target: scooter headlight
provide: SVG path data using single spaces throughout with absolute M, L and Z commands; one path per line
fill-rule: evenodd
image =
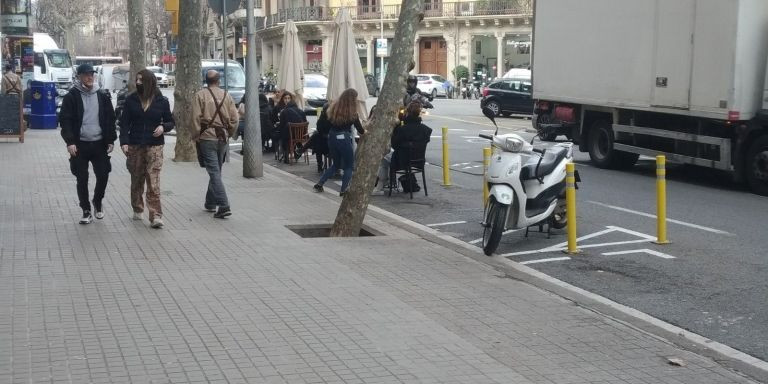
M 506 139 L 503 144 L 504 148 L 505 151 L 512 152 L 519 152 L 522 150 L 524 142 L 520 139 L 516 138 L 506 138 Z

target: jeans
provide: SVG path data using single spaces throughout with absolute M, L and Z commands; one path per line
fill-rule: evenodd
M 127 157 L 127 167 L 131 175 L 131 202 L 134 213 L 142 213 L 144 210 L 144 187 L 146 183 L 146 204 L 148 208 L 150 221 L 155 218 L 162 218 L 162 210 L 160 200 L 160 192 L 159 175 L 162 168 L 163 160 L 163 145 L 147 146 L 131 145 L 129 153 Z
M 377 186 L 378 189 L 382 190 L 385 188 L 389 187 L 391 157 L 393 153 L 391 149 L 390 152 L 385 155 L 382 159 L 378 171 L 378 175 L 379 183 Z
M 334 163 L 327 168 L 319 180 L 318 184 L 322 186 L 328 179 L 335 174 L 337 168 L 343 169 L 341 192 L 346 192 L 354 170 L 354 156 L 353 137 L 351 131 L 331 131 L 328 138 L 329 154 Z
M 79 142 L 77 145 L 77 155 L 70 158 L 70 169 L 72 173 L 77 179 L 77 191 L 80 207 L 84 210 L 91 210 L 91 205 L 89 199 L 88 183 L 89 181 L 89 162 L 93 164 L 93 168 L 96 179 L 93 200 L 99 203 L 103 200 L 111 167 L 110 158 L 107 153 L 107 144 L 102 140 L 92 142 Z
M 229 208 L 229 203 L 225 188 L 221 178 L 221 172 L 227 151 L 228 147 L 227 142 L 222 141 L 204 140 L 200 140 L 200 146 L 206 170 L 209 175 L 209 182 L 205 200 L 205 207 L 217 207 Z

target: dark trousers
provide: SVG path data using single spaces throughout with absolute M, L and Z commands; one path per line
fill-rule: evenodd
M 104 197 L 105 191 L 108 181 L 108 177 L 111 170 L 110 158 L 107 153 L 107 145 L 103 140 L 92 142 L 79 142 L 77 145 L 77 155 L 70 158 L 70 170 L 77 179 L 77 191 L 80 207 L 84 210 L 90 210 L 91 206 L 89 196 L 88 186 L 89 178 L 89 161 L 92 165 L 96 179 L 93 200 L 100 203 Z

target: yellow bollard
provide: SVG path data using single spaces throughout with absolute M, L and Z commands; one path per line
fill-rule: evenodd
M 483 148 L 483 207 L 487 206 L 488 201 L 489 197 L 489 192 L 487 178 L 487 174 L 490 164 L 492 153 L 492 148 L 488 147 Z
M 442 127 L 442 149 L 443 171 L 443 186 L 451 186 L 450 169 L 450 165 L 448 139 L 448 127 Z
M 656 183 L 657 197 L 657 239 L 655 243 L 660 244 L 668 244 L 667 234 L 666 201 L 666 158 L 662 155 L 656 156 L 656 171 L 657 179 Z
M 322 111 L 322 107 L 318 107 L 314 109 L 316 109 L 316 116 L 319 118 L 321 115 Z
M 567 232 L 568 244 L 566 253 L 571 254 L 576 254 L 580 252 L 577 247 L 577 234 L 576 211 L 575 166 L 573 162 L 566 164 L 566 204 L 567 226 Z

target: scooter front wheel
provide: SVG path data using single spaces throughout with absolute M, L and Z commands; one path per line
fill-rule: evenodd
M 507 214 L 508 206 L 499 203 L 492 199 L 491 199 L 485 228 L 483 233 L 482 244 L 485 255 L 490 256 L 495 252 L 500 242 L 504 227 Z

